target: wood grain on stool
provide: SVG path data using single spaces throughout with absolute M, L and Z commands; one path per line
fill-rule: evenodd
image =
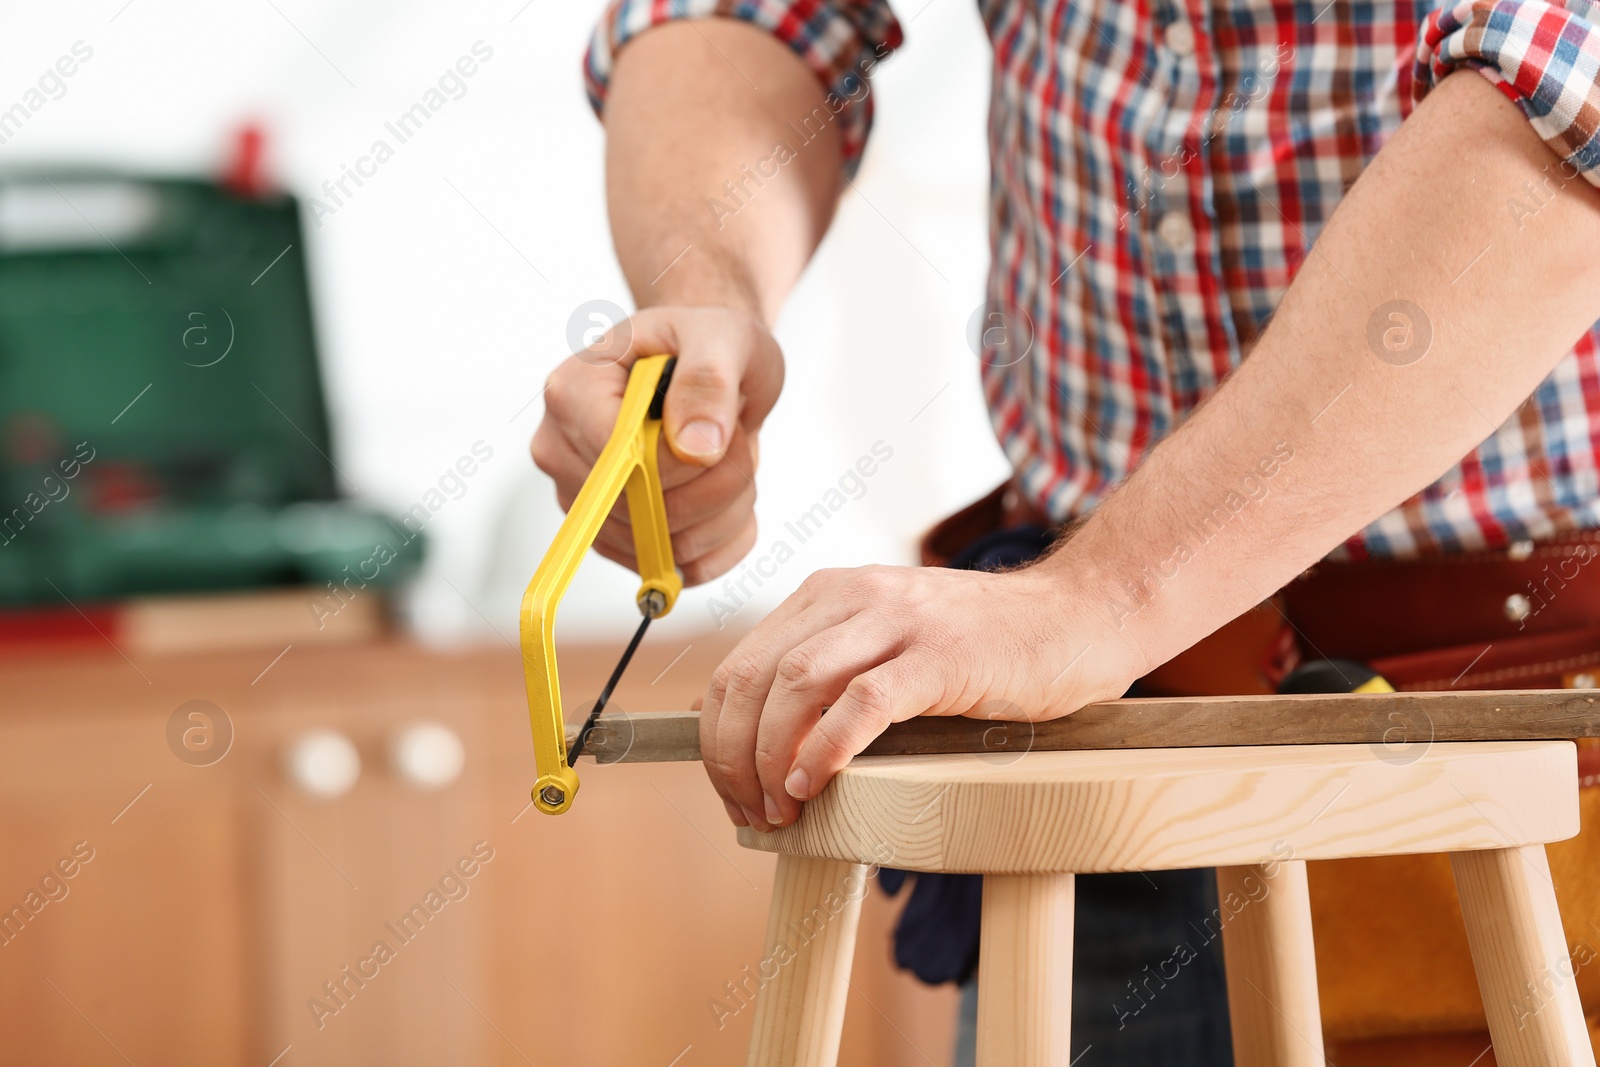
M 1071 971 L 1074 910 L 1074 874 L 991 875 L 984 878 L 978 983 L 977 1067 L 1064 1067 L 1070 1060 Z
M 1561 1067 L 1595 1064 L 1542 844 L 1514 848 L 1453 854 L 1451 860 L 1472 957 L 1489 1024 L 1499 1067 Z
M 1223 913 L 1232 915 L 1221 925 L 1235 1067 L 1322 1067 L 1325 1063 L 1319 1006 L 1306 867 L 1302 860 L 1271 864 L 1224 867 L 1217 870 L 1218 897 Z
M 981 754 L 856 758 L 794 822 L 769 834 L 741 828 L 738 841 L 746 848 L 868 862 L 891 856 L 890 865 L 907 870 L 994 873 L 1145 871 L 1260 863 L 1272 857 L 1274 843 L 1285 842 L 1300 860 L 1496 848 L 1564 839 L 1577 833 L 1576 752 L 1572 742 L 1439 742 L 1410 764 L 1387 763 L 1367 745 L 1055 752 L 1033 752 L 1000 760 Z
M 861 904 L 866 889 L 867 869 L 863 864 L 785 855 L 778 862 L 763 956 L 759 969 L 762 978 L 772 975 L 757 997 L 754 1027 L 747 1063 L 752 1067 L 833 1067 L 837 1060 Z

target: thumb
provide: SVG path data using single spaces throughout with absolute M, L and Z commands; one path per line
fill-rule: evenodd
M 663 411 L 663 426 L 668 446 L 680 460 L 697 466 L 712 467 L 722 459 L 732 440 L 745 403 L 745 387 L 755 346 L 737 330 L 717 328 L 693 331 L 680 347 Z
M 740 386 L 744 362 L 732 353 L 709 353 L 702 350 L 690 355 L 679 354 L 661 416 L 668 446 L 679 459 L 698 466 L 711 467 L 721 460 L 732 437 L 741 407 Z
M 770 335 L 754 320 L 726 309 L 696 308 L 647 310 L 635 317 L 634 351 L 640 353 L 667 351 L 677 357 L 662 413 L 666 444 L 677 459 L 698 467 L 713 467 L 723 459 L 742 421 L 747 431 L 758 429 L 782 388 L 782 357 Z

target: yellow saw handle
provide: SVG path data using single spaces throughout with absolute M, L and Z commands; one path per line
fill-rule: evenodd
M 641 612 L 653 618 L 670 612 L 683 585 L 674 563 L 657 460 L 662 405 L 674 360 L 666 355 L 640 359 L 633 365 L 614 429 L 525 592 L 521 607 L 520 635 L 538 777 L 531 798 L 540 811 L 553 815 L 567 811 L 579 787 L 577 772 L 567 763 L 565 731 L 554 642 L 555 613 L 561 598 L 620 494 L 625 490 L 641 582 L 637 600 Z

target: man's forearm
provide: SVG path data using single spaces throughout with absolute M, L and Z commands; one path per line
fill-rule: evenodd
M 1600 314 L 1600 192 L 1562 167 L 1514 107 L 1476 74 L 1452 75 L 1435 89 L 1356 183 L 1317 242 L 1258 345 L 1234 375 L 1047 561 L 1086 596 L 1105 600 L 1114 640 L 1131 644 L 1151 669 L 1265 598 L 1366 524 L 1432 482 L 1503 423 Z M 1508 210 L 1512 198 L 1527 200 L 1526 183 L 1539 185 L 1544 204 L 1531 219 Z
M 665 304 L 722 305 L 757 313 L 770 324 L 831 220 L 840 185 L 840 143 L 836 122 L 801 147 L 789 125 L 824 105 L 824 89 L 799 58 L 765 32 L 731 19 L 668 23 L 639 36 L 619 54 L 606 106 L 608 203 L 618 255 L 640 308 Z

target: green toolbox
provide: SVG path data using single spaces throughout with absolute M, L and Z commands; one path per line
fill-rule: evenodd
M 351 488 L 335 464 L 319 370 L 299 206 L 286 194 L 247 195 L 206 181 L 38 169 L 0 177 L 0 606 L 51 606 L 139 595 L 300 585 L 389 586 L 417 568 L 423 547 L 420 532 L 343 497 Z

